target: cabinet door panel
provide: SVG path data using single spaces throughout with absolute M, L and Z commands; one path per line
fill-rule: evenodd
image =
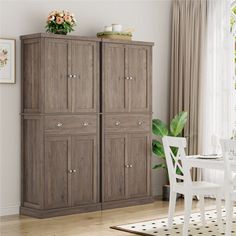
M 97 108 L 97 104 L 98 98 L 97 99 L 98 79 L 98 47 L 98 43 L 88 42 L 74 41 L 71 45 L 71 73 L 77 77 L 71 79 L 72 85 L 72 112 L 95 112 Z
M 72 138 L 72 150 L 71 169 L 76 170 L 76 172 L 72 173 L 71 184 L 72 195 L 71 193 L 72 200 L 72 205 L 79 205 L 98 202 L 98 180 L 99 182 L 98 173 L 97 147 L 97 141 L 96 135 L 88 135 L 84 136 L 76 136 Z
M 45 145 L 45 208 L 54 208 L 65 207 L 69 205 L 68 188 L 68 181 L 69 183 L 68 174 L 68 160 L 70 153 L 70 138 L 66 136 L 60 137 L 62 136 L 46 136 Z
M 46 39 L 45 62 L 45 112 L 68 112 L 70 109 L 69 83 L 68 82 L 68 68 L 69 46 L 69 42 L 62 40 L 50 39 Z
M 122 112 L 127 111 L 127 101 L 128 101 L 126 96 L 127 92 L 127 81 L 125 78 L 125 48 L 123 45 L 113 44 L 105 44 L 104 48 L 103 61 L 103 82 L 104 80 L 103 103 L 105 108 L 105 112 Z
M 149 52 L 148 48 L 139 46 L 128 46 L 127 48 L 128 64 L 128 73 L 132 78 L 132 80 L 129 80 L 129 111 L 141 112 L 148 111 L 149 109 L 150 95 L 151 91 L 150 89 L 149 66 Z
M 128 198 L 145 196 L 149 194 L 150 182 L 149 180 L 150 176 L 150 150 L 149 135 L 147 134 L 130 134 L 128 140 L 128 164 L 132 166 L 131 168 L 128 168 L 127 185 L 127 196 Z
M 103 170 L 104 175 L 103 178 L 103 200 L 105 201 L 120 200 L 125 198 L 125 168 L 126 144 L 126 140 L 125 136 L 121 134 L 116 134 L 118 135 L 105 135 L 105 142 L 104 144 L 105 148 Z

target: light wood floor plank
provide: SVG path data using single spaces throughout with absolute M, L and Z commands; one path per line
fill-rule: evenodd
M 132 234 L 118 231 L 110 229 L 109 227 L 121 224 L 137 222 L 158 218 L 162 218 L 167 216 L 168 202 L 157 201 L 153 203 L 145 205 L 115 209 L 98 212 L 80 214 L 46 219 L 35 219 L 30 217 L 14 215 L 15 216 L 9 216 L 1 217 L 0 234 L 2 236 L 129 236 L 134 235 Z M 176 214 L 183 214 L 183 200 L 179 199 L 177 202 Z M 207 200 L 207 208 L 212 210 L 215 206 L 213 200 Z M 194 200 L 193 207 L 193 211 L 198 210 L 198 202 Z

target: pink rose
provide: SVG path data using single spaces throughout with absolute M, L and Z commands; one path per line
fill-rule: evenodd
M 64 19 L 65 21 L 69 23 L 73 22 L 72 21 L 72 18 L 70 16 L 66 15 L 65 14 Z
M 64 21 L 62 17 L 57 17 L 56 20 L 57 25 L 58 24 L 62 24 Z
M 53 16 L 49 16 L 48 18 L 48 22 L 52 21 L 56 18 Z

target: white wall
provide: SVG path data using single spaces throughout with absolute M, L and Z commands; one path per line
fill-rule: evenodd
M 19 36 L 39 32 L 44 32 L 45 23 L 48 12 L 55 9 L 67 9 L 75 13 L 78 23 L 76 30 L 73 34 L 84 36 L 95 36 L 97 32 L 102 30 L 103 26 L 112 23 L 120 23 L 125 27 L 135 27 L 134 39 L 138 40 L 155 42 L 153 62 L 153 106 L 154 116 L 167 121 L 169 106 L 169 94 L 168 92 L 170 72 L 171 8 L 171 0 L 147 1 L 116 1 L 112 0 L 108 1 L 68 1 L 64 0 L 38 1 L 22 1 L 0 0 L 0 37 L 17 38 L 16 84 L 12 85 L 0 84 L 0 214 L 3 215 L 18 213 L 20 198 L 20 96 L 20 45 Z M 160 195 L 162 186 L 166 179 L 163 170 L 153 171 L 153 191 L 155 195 Z

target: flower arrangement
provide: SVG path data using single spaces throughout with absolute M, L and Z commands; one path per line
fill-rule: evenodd
M 5 49 L 0 49 L 0 68 L 5 66 L 7 64 L 8 58 L 8 51 Z
M 73 28 L 76 24 L 76 20 L 73 14 L 68 11 L 52 11 L 49 15 L 47 20 L 47 24 L 45 28 L 46 28 L 46 32 L 49 32 L 57 34 L 62 34 L 66 35 L 68 33 L 75 30 Z

